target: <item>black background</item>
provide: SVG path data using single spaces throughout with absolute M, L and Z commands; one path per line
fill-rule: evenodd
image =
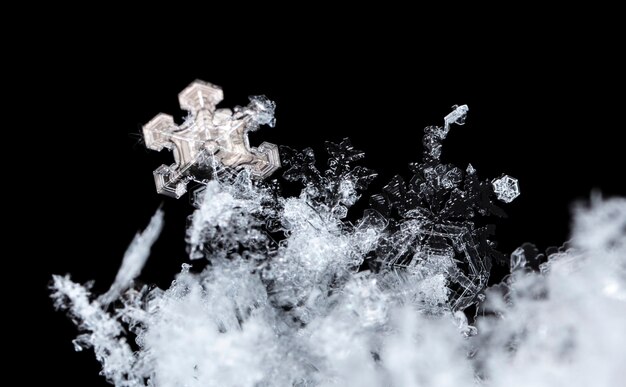
M 39 193 L 28 206 L 44 213 L 46 230 L 36 246 L 38 309 L 44 312 L 45 329 L 36 332 L 42 341 L 40 358 L 49 363 L 48 382 L 63 385 L 107 385 L 97 375 L 99 368 L 91 353 L 73 353 L 71 341 L 77 331 L 63 313 L 54 312 L 46 293 L 51 273 L 70 274 L 78 283 L 95 279 L 95 292 L 103 292 L 112 281 L 126 247 L 136 232 L 144 227 L 158 206 L 164 205 L 166 226 L 140 279 L 166 288 L 186 258 L 184 240 L 185 217 L 192 211 L 186 196 L 177 201 L 155 194 L 152 172 L 158 165 L 171 162 L 171 154 L 146 151 L 140 141 L 140 127 L 161 111 L 172 115 L 180 121 L 185 114 L 178 109 L 177 94 L 197 77 L 224 87 L 223 107 L 247 104 L 247 95 L 264 94 L 277 103 L 277 126 L 256 131 L 251 139 L 254 146 L 263 141 L 300 148 L 311 146 L 323 162 L 323 141 L 350 137 L 356 147 L 367 151 L 366 165 L 380 173 L 370 192 L 375 193 L 396 173 L 408 177 L 407 162 L 420 160 L 422 128 L 441 123 L 453 104 L 469 104 L 467 125 L 453 128 L 444 144 L 443 159 L 464 168 L 470 161 L 484 179 L 506 173 L 519 179 L 522 195 L 505 209 L 510 218 L 499 220 L 496 239 L 505 254 L 528 240 L 542 248 L 563 243 L 568 238 L 571 204 L 588 198 L 594 188 L 607 195 L 625 195 L 623 147 L 620 137 L 624 127 L 624 63 L 616 49 L 612 32 L 588 34 L 586 30 L 559 30 L 533 38 L 523 32 L 502 38 L 500 28 L 494 28 L 481 37 L 469 38 L 461 31 L 454 37 L 434 44 L 427 35 L 407 33 L 361 35 L 349 32 L 324 41 L 291 36 L 291 28 L 269 34 L 255 30 L 248 31 L 245 39 L 211 38 L 208 30 L 206 39 L 192 43 L 185 39 L 172 42 L 151 36 L 152 31 L 121 38 L 88 36 L 89 45 L 74 41 L 77 31 L 45 38 L 42 47 L 54 48 L 54 54 L 39 55 L 42 66 L 33 83 L 50 91 L 43 109 L 26 117 L 44 130 L 43 138 L 37 141 L 41 154 Z

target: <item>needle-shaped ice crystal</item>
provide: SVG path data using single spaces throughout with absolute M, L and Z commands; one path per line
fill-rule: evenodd
M 460 105 L 462 106 L 453 105 L 453 111 L 444 117 L 444 127 L 434 126 L 425 127 L 425 134 L 423 139 L 423 143 L 427 157 L 437 160 L 441 157 L 442 140 L 445 139 L 450 129 L 450 124 L 464 125 L 467 115 L 469 109 L 467 105 Z
M 256 148 L 250 146 L 247 133 L 258 129 L 260 125 L 267 124 L 273 127 L 274 121 L 273 115 L 275 104 L 263 96 L 250 97 L 250 105 L 243 107 L 235 107 L 234 112 L 229 109 L 216 109 L 216 105 L 223 99 L 223 93 L 220 87 L 201 81 L 195 81 L 179 94 L 179 101 L 181 108 L 189 112 L 189 116 L 181 126 L 175 124 L 172 116 L 160 113 L 142 128 L 146 145 L 149 149 L 160 151 L 164 148 L 173 151 L 175 163 L 169 166 L 163 165 L 154 171 L 155 182 L 159 193 L 178 198 L 185 193 L 187 184 L 192 180 L 203 181 L 215 171 L 216 167 L 224 167 L 237 169 L 248 168 L 254 178 L 265 179 L 280 167 L 280 160 L 277 145 L 265 142 Z
M 455 106 L 453 111 L 447 115 L 444 119 L 446 133 L 449 129 L 449 125 L 453 123 L 460 125 L 464 125 L 467 115 L 469 109 L 467 105 Z
M 512 202 L 516 198 L 520 195 L 520 191 L 519 187 L 518 180 L 510 176 L 505 175 L 500 178 L 492 180 L 493 189 L 496 194 L 497 198 L 503 202 L 508 203 Z

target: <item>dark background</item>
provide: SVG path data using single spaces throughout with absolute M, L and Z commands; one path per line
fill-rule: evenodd
M 506 173 L 519 179 L 522 195 L 510 205 L 503 205 L 510 218 L 498 221 L 497 239 L 501 251 L 508 253 L 527 240 L 542 248 L 563 243 L 568 238 L 571 203 L 587 199 L 594 188 L 606 195 L 625 195 L 623 143 L 620 139 L 624 126 L 624 63 L 608 35 L 565 32 L 531 39 L 524 34 L 503 39 L 495 29 L 476 39 L 463 36 L 429 46 L 428 37 L 375 39 L 375 35 L 316 41 L 277 42 L 290 35 L 290 29 L 268 36 L 249 30 L 247 40 L 191 42 L 162 42 L 142 36 L 115 39 L 90 37 L 88 46 L 73 40 L 74 33 L 46 38 L 44 45 L 54 48 L 54 54 L 42 56 L 43 67 L 34 83 L 49 90 L 42 115 L 31 112 L 27 118 L 42 128 L 43 138 L 37 141 L 42 153 L 42 182 L 37 188 L 47 194 L 30 204 L 43 212 L 46 222 L 36 265 L 43 269 L 36 282 L 39 310 L 44 311 L 46 329 L 37 331 L 43 341 L 41 357 L 49 363 L 49 383 L 65 385 L 106 385 L 91 352 L 73 353 L 71 341 L 77 331 L 63 313 L 54 312 L 46 293 L 51 273 L 70 274 L 78 283 L 95 279 L 95 292 L 102 292 L 111 283 L 126 247 L 136 232 L 144 227 L 158 206 L 164 205 L 166 226 L 140 279 L 166 288 L 186 258 L 184 239 L 185 218 L 192 210 L 186 196 L 177 201 L 156 194 L 151 172 L 162 163 L 171 163 L 171 154 L 144 150 L 140 136 L 141 126 L 161 111 L 173 115 L 180 123 L 184 113 L 178 109 L 177 93 L 197 78 L 222 86 L 226 95 L 222 107 L 247 104 L 247 95 L 264 94 L 277 103 L 277 127 L 263 128 L 250 138 L 254 146 L 263 141 L 299 148 L 311 146 L 323 161 L 323 141 L 350 137 L 356 147 L 367 151 L 366 165 L 380 173 L 370 192 L 375 194 L 395 173 L 409 177 L 407 163 L 421 158 L 421 132 L 426 125 L 440 125 L 453 104 L 468 104 L 470 109 L 466 126 L 454 126 L 444 144 L 443 159 L 464 168 L 470 161 L 483 179 Z

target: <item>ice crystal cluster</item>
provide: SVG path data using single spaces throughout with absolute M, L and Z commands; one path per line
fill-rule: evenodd
M 176 126 L 170 116 L 160 115 L 143 128 L 148 148 L 173 150 L 176 163 L 154 171 L 158 192 L 179 198 L 193 181 L 199 185 L 191 194 L 195 207 L 186 232 L 190 258 L 167 290 L 133 285 L 164 222 L 160 209 L 129 247 L 113 286 L 101 297 L 90 293 L 90 287 L 72 282 L 69 276 L 54 276 L 52 287 L 54 303 L 69 312 L 82 333 L 75 341 L 76 349 L 92 348 L 102 365 L 102 375 L 115 386 L 251 386 L 596 386 L 619 386 L 626 378 L 626 199 L 593 200 L 590 206 L 577 208 L 569 247 L 540 254 L 528 243 L 511 253 L 509 259 L 496 250 L 487 216 L 504 214 L 493 200 L 509 203 L 519 195 L 518 180 L 505 175 L 493 180 L 482 179 L 471 165 L 461 168 L 441 161 L 442 143 L 453 126 L 463 124 L 468 110 L 466 105 L 455 107 L 441 125 L 425 128 L 423 160 L 410 165 L 412 177 L 407 181 L 398 176 L 369 199 L 370 208 L 348 222 L 348 211 L 363 195 L 376 173 L 357 164 L 364 156 L 347 141 L 327 144 L 328 160 L 325 168 L 320 168 L 311 149 L 295 150 L 270 144 L 251 149 L 245 132 L 273 122 L 273 103 L 263 97 L 252 97 L 249 107 L 231 110 L 214 108 L 221 98 L 221 88 L 197 81 L 181 94 L 181 106 L 191 113 L 183 125 Z M 493 263 L 510 264 L 511 274 L 496 286 L 486 287 Z M 298 184 L 300 193 L 294 197 L 281 194 L 281 187 Z M 281 165 L 282 172 L 269 177 Z

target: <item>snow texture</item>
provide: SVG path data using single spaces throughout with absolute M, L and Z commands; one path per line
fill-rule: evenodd
M 528 243 L 510 254 L 511 273 L 498 285 L 486 288 L 492 260 L 510 264 L 491 242 L 491 227 L 480 218 L 504 213 L 493 204 L 494 189 L 489 179 L 480 180 L 471 164 L 465 170 L 440 162 L 441 144 L 452 124 L 463 124 L 468 108 L 463 104 L 445 118 L 445 126 L 425 129 L 423 162 L 410 165 L 414 175 L 408 183 L 398 176 L 370 200 L 371 207 L 356 221 L 346 221 L 346 215 L 376 174 L 356 164 L 364 155 L 345 140 L 338 144 L 328 143 L 328 170 L 318 171 L 312 150 L 281 149 L 285 180 L 302 184 L 300 195 L 285 198 L 280 192 L 281 180 L 265 182 L 252 179 L 248 170 L 217 176 L 193 194 L 194 210 L 187 233 L 191 260 L 206 259 L 210 264 L 195 273 L 186 262 L 168 290 L 132 287 L 161 228 L 163 214 L 158 210 L 146 230 L 132 241 L 112 288 L 102 297 L 91 296 L 88 286 L 73 283 L 68 276 L 54 276 L 52 291 L 56 307 L 66 310 L 82 332 L 75 342 L 77 351 L 91 346 L 103 367 L 102 375 L 115 386 L 250 386 L 507 386 L 622 386 L 626 355 L 626 199 L 593 199 L 589 206 L 576 208 L 570 246 L 544 256 Z M 129 335 L 136 337 L 135 351 L 127 342 Z M 476 307 L 476 316 L 468 314 L 469 306 Z

